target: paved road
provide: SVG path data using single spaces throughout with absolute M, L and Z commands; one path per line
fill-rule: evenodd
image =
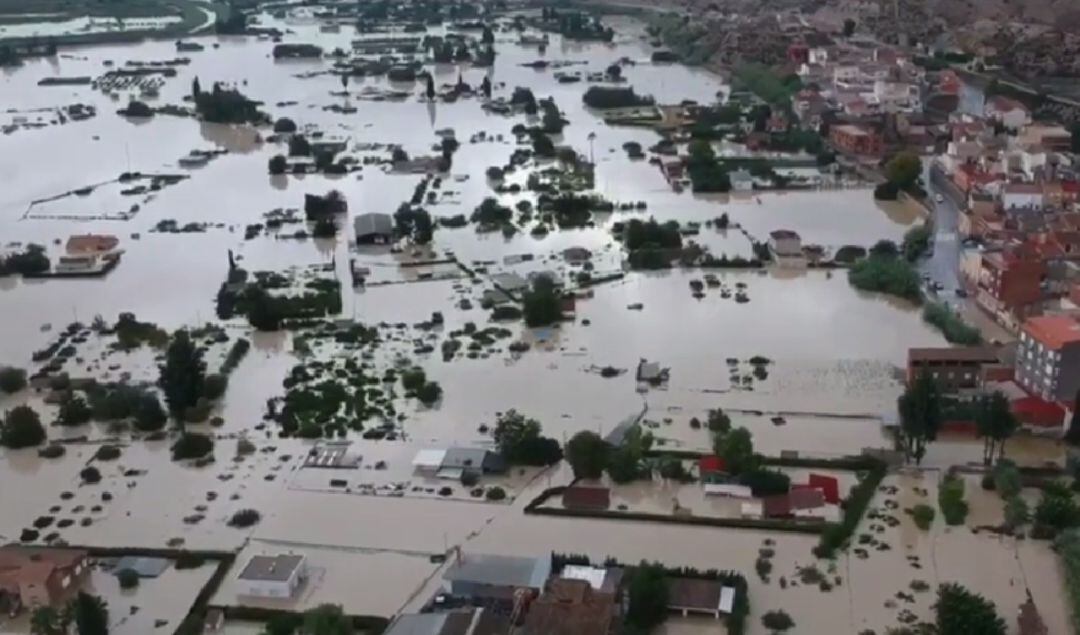
M 937 298 L 955 306 L 957 302 L 956 289 L 960 287 L 959 276 L 960 256 L 962 247 L 958 232 L 959 210 L 956 204 L 947 196 L 943 196 L 940 202 L 936 202 L 936 193 L 932 183 L 925 179 L 930 195 L 930 203 L 933 207 L 933 222 L 934 234 L 931 242 L 933 254 L 920 265 L 921 274 L 929 275 L 932 282 L 940 283 L 945 288 L 935 293 Z M 928 292 L 931 298 L 935 296 L 934 292 Z

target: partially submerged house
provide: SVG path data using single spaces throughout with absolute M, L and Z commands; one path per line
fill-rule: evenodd
M 492 599 L 497 600 L 513 598 L 514 592 L 520 590 L 531 591 L 537 594 L 542 590 L 551 574 L 551 556 L 536 558 L 475 553 L 464 553 L 458 549 L 454 560 L 443 575 L 443 590 L 448 595 L 476 600 Z
M 89 573 L 88 554 L 85 550 L 29 547 L 12 544 L 0 548 L 0 613 L 12 615 L 24 609 L 31 610 L 38 607 L 62 605 L 77 592 Z
M 466 472 L 477 475 L 505 473 L 508 467 L 502 456 L 493 450 L 481 448 L 452 447 L 445 449 L 423 449 L 416 454 L 412 462 L 415 472 L 425 476 L 458 481 Z
M 688 578 L 668 578 L 668 609 L 681 614 L 685 617 L 691 614 L 699 614 L 710 615 L 717 619 L 729 614 L 733 611 L 736 591 L 734 587 L 724 586 L 722 582 L 715 580 L 694 579 Z
M 358 215 L 354 220 L 354 230 L 357 244 L 389 244 L 393 237 L 393 218 L 388 214 L 371 212 Z
M 256 555 L 251 558 L 238 577 L 237 583 L 239 594 L 254 597 L 279 598 L 292 598 L 299 586 L 307 579 L 306 558 L 301 554 L 280 554 L 278 555 Z

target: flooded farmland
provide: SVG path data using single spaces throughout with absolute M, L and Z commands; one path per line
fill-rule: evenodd
M 119 238 L 123 259 L 106 276 L 87 278 L 0 277 L 0 365 L 39 370 L 36 354 L 60 341 L 70 380 L 119 381 L 154 391 L 165 352 L 147 341 L 128 348 L 111 326 L 127 313 L 166 332 L 216 325 L 200 338 L 209 372 L 227 375 L 227 388 L 187 430 L 215 436 L 212 461 L 170 461 L 177 430 L 147 432 L 116 421 L 58 425 L 63 413 L 48 380 L 0 398 L 0 413 L 28 403 L 41 413 L 50 441 L 65 441 L 63 455 L 44 459 L 32 449 L 0 450 L 0 542 L 45 542 L 90 547 L 203 550 L 233 553 L 240 565 L 259 553 L 300 552 L 307 558 L 310 576 L 299 595 L 282 601 L 245 597 L 232 570 L 210 604 L 302 611 L 330 602 L 352 614 L 390 616 L 428 603 L 454 549 L 536 556 L 565 552 L 741 571 L 750 583 L 749 634 L 766 633 L 759 616 L 781 606 L 796 617 L 799 633 L 846 633 L 897 625 L 903 608 L 928 620 L 932 593 L 897 607 L 914 556 L 928 567 L 910 577 L 970 582 L 1012 616 L 1014 580 L 1027 579 L 1053 632 L 1064 632 L 1067 617 L 1056 560 L 1046 544 L 972 534 L 967 526 L 917 533 L 909 517 L 879 532 L 891 549 L 814 564 L 816 535 L 525 515 L 524 506 L 546 488 L 572 482 L 569 466 L 517 468 L 471 485 L 438 475 L 415 476 L 413 458 L 421 450 L 495 449 L 495 420 L 512 408 L 536 419 L 561 444 L 583 429 L 609 435 L 619 422 L 638 415 L 660 448 L 710 452 L 711 433 L 690 421 L 719 408 L 752 433 L 757 453 L 833 458 L 893 445 L 882 429 L 883 414 L 895 408 L 908 347 L 947 345 L 943 336 L 923 321 L 917 306 L 851 288 L 844 270 L 770 267 L 712 270 L 715 280 L 699 298 L 691 294 L 706 273 L 693 267 L 633 272 L 616 233 L 632 219 L 695 224 L 689 239 L 718 256 L 750 258 L 774 230 L 787 229 L 828 250 L 901 238 L 922 219 L 919 207 L 875 202 L 865 184 L 844 181 L 823 190 L 714 194 L 674 191 L 656 164 L 627 157 L 625 143 L 653 146 L 661 137 L 648 127 L 611 125 L 581 101 L 587 82 L 559 82 L 551 68 L 525 67 L 540 58 L 587 75 L 620 63 L 629 86 L 663 104 L 711 103 L 731 88 L 706 70 L 652 62 L 643 23 L 613 17 L 614 43 L 579 43 L 553 35 L 543 55 L 507 28 L 496 30 L 494 66 L 429 64 L 436 87 L 490 80 L 496 96 L 508 99 L 518 85 L 553 99 L 567 125 L 554 141 L 594 164 L 594 189 L 616 209 L 595 212 L 584 227 L 509 232 L 440 225 L 428 246 L 356 245 L 352 221 L 365 213 L 392 214 L 425 186 L 425 207 L 436 221 L 469 215 L 489 196 L 510 207 L 539 200 L 529 188 L 500 188 L 487 169 L 505 166 L 521 147 L 513 126 L 537 124 L 537 115 L 494 114 L 477 97 L 437 103 L 423 99 L 424 83 L 354 76 L 344 86 L 327 58 L 275 60 L 271 40 L 232 36 L 199 37 L 203 51 L 179 53 L 173 41 L 64 48 L 60 56 L 1 70 L 0 161 L 0 251 L 37 243 L 56 259 L 72 234 L 110 234 Z M 115 114 L 135 97 L 154 107 L 185 104 L 195 81 L 234 85 L 275 119 L 288 117 L 304 131 L 342 138 L 359 168 L 344 174 L 268 174 L 268 163 L 290 145 L 267 126 L 223 125 L 163 113 L 140 119 Z M 254 329 L 242 315 L 219 319 L 221 293 L 237 269 L 340 282 L 340 308 L 322 321 L 337 331 Z M 530 329 L 520 320 L 495 320 L 483 299 L 500 273 L 520 278 L 548 270 L 570 287 L 587 270 L 564 255 L 577 247 L 589 250 L 591 275 L 612 280 L 577 289 L 572 320 Z M 282 430 L 273 416 L 301 389 L 360 374 L 383 424 L 337 425 L 320 440 Z M 210 572 L 209 567 L 171 572 L 131 594 L 95 571 L 90 587 L 107 598 L 119 634 L 150 633 L 158 614 L 175 628 Z M 70 84 L 38 86 L 42 79 L 98 75 L 132 61 L 171 60 L 189 56 L 153 93 Z M 271 231 L 269 219 L 303 213 L 306 195 L 322 195 L 339 191 L 349 204 L 335 237 L 294 236 L 302 221 Z M 697 485 L 636 483 L 616 495 L 650 511 L 667 512 L 671 496 L 685 496 L 704 515 L 737 516 L 732 505 L 708 500 Z M 358 35 L 351 27 L 328 33 L 303 9 L 280 19 L 261 13 L 260 24 L 284 30 L 286 41 L 349 49 Z M 449 170 L 436 179 L 388 168 L 392 145 L 415 157 L 435 153 L 448 128 L 460 143 Z M 306 465 L 328 439 L 349 444 L 359 468 Z M 971 444 L 932 446 L 927 462 L 937 468 L 981 458 Z M 1029 465 L 1062 458 L 1052 442 L 1017 440 L 1013 454 Z M 830 567 L 835 589 L 778 584 L 810 565 Z M 442 389 L 437 399 L 421 400 L 395 382 L 415 367 Z M 763 540 L 775 541 L 775 572 L 770 583 L 752 574 Z M 874 503 L 912 495 L 908 475 L 890 475 Z M 673 619 L 663 627 L 668 635 L 718 632 L 699 619 Z M 94 106 L 97 117 L 59 123 L 56 108 L 78 103 Z M 503 180 L 521 185 L 552 162 L 529 160 Z M 636 380 L 645 359 L 660 365 L 667 380 L 650 385 Z M 996 500 L 979 499 L 976 519 L 989 524 L 1002 513 Z M 177 177 L 144 189 L 123 174 Z M 230 347 L 242 339 L 251 347 L 227 372 Z M 0 620 L 0 632 L 24 633 L 26 623 Z M 198 166 L 182 160 L 194 150 L 213 154 Z M 238 512 L 259 512 L 251 526 L 234 523 Z M 143 600 L 163 609 L 123 615 Z M 249 633 L 249 625 L 229 621 L 223 632 Z M 368 285 L 354 287 L 355 266 L 366 271 Z M 119 458 L 101 459 L 104 446 L 119 448 Z M 858 481 L 845 473 L 844 491 Z

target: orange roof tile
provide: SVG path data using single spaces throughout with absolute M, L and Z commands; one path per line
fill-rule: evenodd
M 1080 323 L 1066 316 L 1055 315 L 1029 318 L 1023 325 L 1023 331 L 1050 349 L 1057 350 L 1070 343 L 1080 343 Z

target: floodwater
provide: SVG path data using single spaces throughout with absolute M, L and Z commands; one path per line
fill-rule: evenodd
M 86 86 L 37 87 L 43 77 L 101 74 L 106 62 L 169 60 L 177 55 L 171 41 L 71 49 L 62 56 L 0 71 L 0 93 L 8 97 L 0 125 L 21 117 L 48 124 L 56 107 L 81 102 L 98 107 L 93 120 L 17 130 L 0 141 L 0 246 L 38 241 L 56 254 L 68 234 L 92 232 L 117 234 L 126 252 L 119 267 L 102 280 L 0 280 L 0 364 L 29 367 L 32 352 L 46 346 L 67 323 L 130 312 L 169 329 L 210 322 L 231 249 L 249 271 L 333 263 L 345 287 L 343 316 L 367 323 L 414 324 L 442 311 L 446 323 L 431 332 L 381 327 L 380 367 L 400 356 L 424 367 L 445 393 L 432 409 L 399 400 L 403 432 L 416 447 L 491 441 L 479 428 L 512 407 L 541 420 L 546 433 L 564 440 L 583 428 L 606 432 L 627 415 L 641 413 L 665 445 L 708 448 L 708 434 L 688 424 L 717 406 L 753 432 L 758 451 L 835 455 L 891 445 L 880 431 L 879 413 L 894 406 L 907 347 L 945 345 L 911 306 L 851 289 L 841 271 L 715 272 L 727 289 L 745 284 L 748 303 L 722 298 L 717 288 L 695 301 L 688 284 L 705 272 L 631 273 L 577 301 L 577 321 L 557 328 L 528 330 L 518 323 L 503 325 L 514 333 L 474 359 L 441 360 L 438 343 L 469 322 L 490 326 L 478 300 L 488 281 L 448 280 L 348 289 L 348 260 L 393 271 L 401 256 L 350 246 L 350 221 L 334 240 L 244 239 L 244 228 L 273 209 L 302 207 L 304 194 L 338 189 L 349 199 L 350 214 L 394 211 L 423 177 L 385 173 L 375 165 L 346 176 L 268 176 L 266 162 L 285 146 L 260 142 L 253 130 L 163 116 L 137 123 L 115 115 L 130 95 L 113 99 Z M 248 336 L 253 348 L 231 376 L 229 390 L 213 414 L 223 417 L 214 464 L 198 468 L 169 461 L 168 442 L 121 439 L 122 458 L 101 466 L 102 483 L 80 485 L 79 472 L 93 456 L 94 444 L 72 444 L 66 457 L 46 462 L 30 451 L 0 453 L 0 539 L 10 541 L 42 514 L 76 520 L 58 536 L 71 544 L 305 551 L 323 573 L 297 606 L 340 601 L 350 610 L 387 615 L 423 602 L 438 575 L 426 558 L 455 546 L 478 551 L 545 554 L 552 550 L 738 569 L 751 578 L 761 533 L 524 516 L 520 508 L 544 487 L 569 481 L 565 465 L 513 486 L 513 504 L 349 495 L 309 486 L 300 464 L 314 442 L 281 438 L 261 424 L 267 399 L 282 395 L 281 381 L 299 360 L 290 333 L 253 333 L 238 320 L 226 325 L 230 338 Z M 520 84 L 555 100 L 570 123 L 556 143 L 596 157 L 596 190 L 616 202 L 645 201 L 647 210 L 599 215 L 593 228 L 552 232 L 543 238 L 477 234 L 472 227 L 437 230 L 433 251 L 454 254 L 464 263 L 491 262 L 489 272 L 577 271 L 555 256 L 571 245 L 592 249 L 598 272 L 619 269 L 622 255 L 610 232 L 612 223 L 637 216 L 702 223 L 725 213 L 758 241 L 780 227 L 799 231 L 805 242 L 834 247 L 898 239 L 920 217 L 912 208 L 876 205 L 865 188 L 734 197 L 673 193 L 654 165 L 626 158 L 623 142 L 651 145 L 659 138 L 648 129 L 609 127 L 580 103 L 585 84 L 559 84 L 549 72 L 522 68 L 539 53 L 515 45 L 516 36 L 500 31 L 494 69 L 462 69 L 463 80 L 476 85 L 488 73 L 501 97 Z M 430 211 L 438 217 L 468 214 L 492 190 L 484 175 L 487 166 L 506 164 L 515 147 L 510 129 L 527 118 L 487 115 L 476 100 L 441 103 L 371 101 L 370 89 L 422 90 L 376 78 L 353 78 L 346 96 L 324 60 L 273 62 L 271 41 L 211 36 L 150 103 L 179 104 L 197 75 L 203 87 L 233 81 L 271 113 L 361 143 L 399 143 L 412 155 L 429 153 L 440 128 L 453 128 L 462 145 Z M 891 624 L 895 614 L 880 607 L 900 583 L 893 573 L 906 565 L 898 549 L 842 562 L 848 583 L 828 595 L 803 587 L 787 591 L 752 580 L 753 634 L 764 611 L 783 606 L 806 632 L 849 632 Z M 639 23 L 621 22 L 617 44 L 574 44 L 554 37 L 545 57 L 585 63 L 573 70 L 601 71 L 622 56 L 640 62 L 623 70 L 631 86 L 664 102 L 711 101 L 724 84 L 705 71 L 649 63 Z M 157 192 L 128 220 L 106 220 L 130 201 L 108 189 L 55 201 L 34 215 L 31 202 L 114 179 L 124 171 L 187 174 L 190 178 Z M 1006 552 L 1025 567 L 1054 567 L 1046 546 L 957 539 L 935 533 L 935 539 L 972 558 L 937 570 L 994 586 L 1003 580 L 980 580 L 983 552 Z M 101 343 L 88 343 L 77 371 L 100 379 L 127 371 L 137 380 L 153 380 L 154 351 L 100 357 Z M 775 536 L 778 572 L 811 562 L 812 536 Z M 696 240 L 716 253 L 750 255 L 750 242 L 741 232 L 703 227 Z M 347 47 L 354 33 L 320 34 L 315 21 L 290 20 L 288 41 Z M 640 391 L 633 372 L 642 357 L 670 370 L 668 384 Z M 1063 606 L 1049 575 L 1031 584 L 1063 626 Z M 49 429 L 50 437 L 85 435 L 96 442 L 115 434 L 104 426 L 92 424 L 71 430 Z M 193 149 L 230 151 L 189 171 L 176 163 Z M 0 398 L 0 410 L 27 401 L 40 407 L 46 422 L 56 414 L 36 393 Z M 408 452 L 355 439 L 360 453 L 406 461 Z M 261 512 L 260 524 L 245 530 L 226 525 L 233 513 L 247 507 Z M 197 233 L 159 233 L 151 230 L 166 219 L 204 227 Z M 259 452 L 237 460 L 234 440 L 243 434 L 256 442 Z M 752 356 L 768 357 L 767 378 L 747 380 Z M 439 84 L 457 81 L 458 67 L 443 64 L 433 69 Z M 391 579 L 377 591 L 342 595 L 342 590 Z M 531 351 L 518 355 L 505 350 L 510 340 L 530 342 Z M 434 344 L 436 354 L 414 354 L 414 338 Z M 1011 615 L 1005 590 L 986 590 Z M 627 371 L 613 379 L 600 377 L 604 365 Z M 508 265 L 503 258 L 524 253 L 537 259 Z M 927 463 L 947 465 L 955 455 L 943 451 Z M 348 102 L 358 109 L 353 115 L 327 111 Z M 525 193 L 501 197 L 509 205 L 534 196 Z M 473 300 L 473 310 L 456 308 L 463 297 Z M 495 141 L 469 142 L 480 131 Z M 82 219 L 45 218 L 45 212 Z

